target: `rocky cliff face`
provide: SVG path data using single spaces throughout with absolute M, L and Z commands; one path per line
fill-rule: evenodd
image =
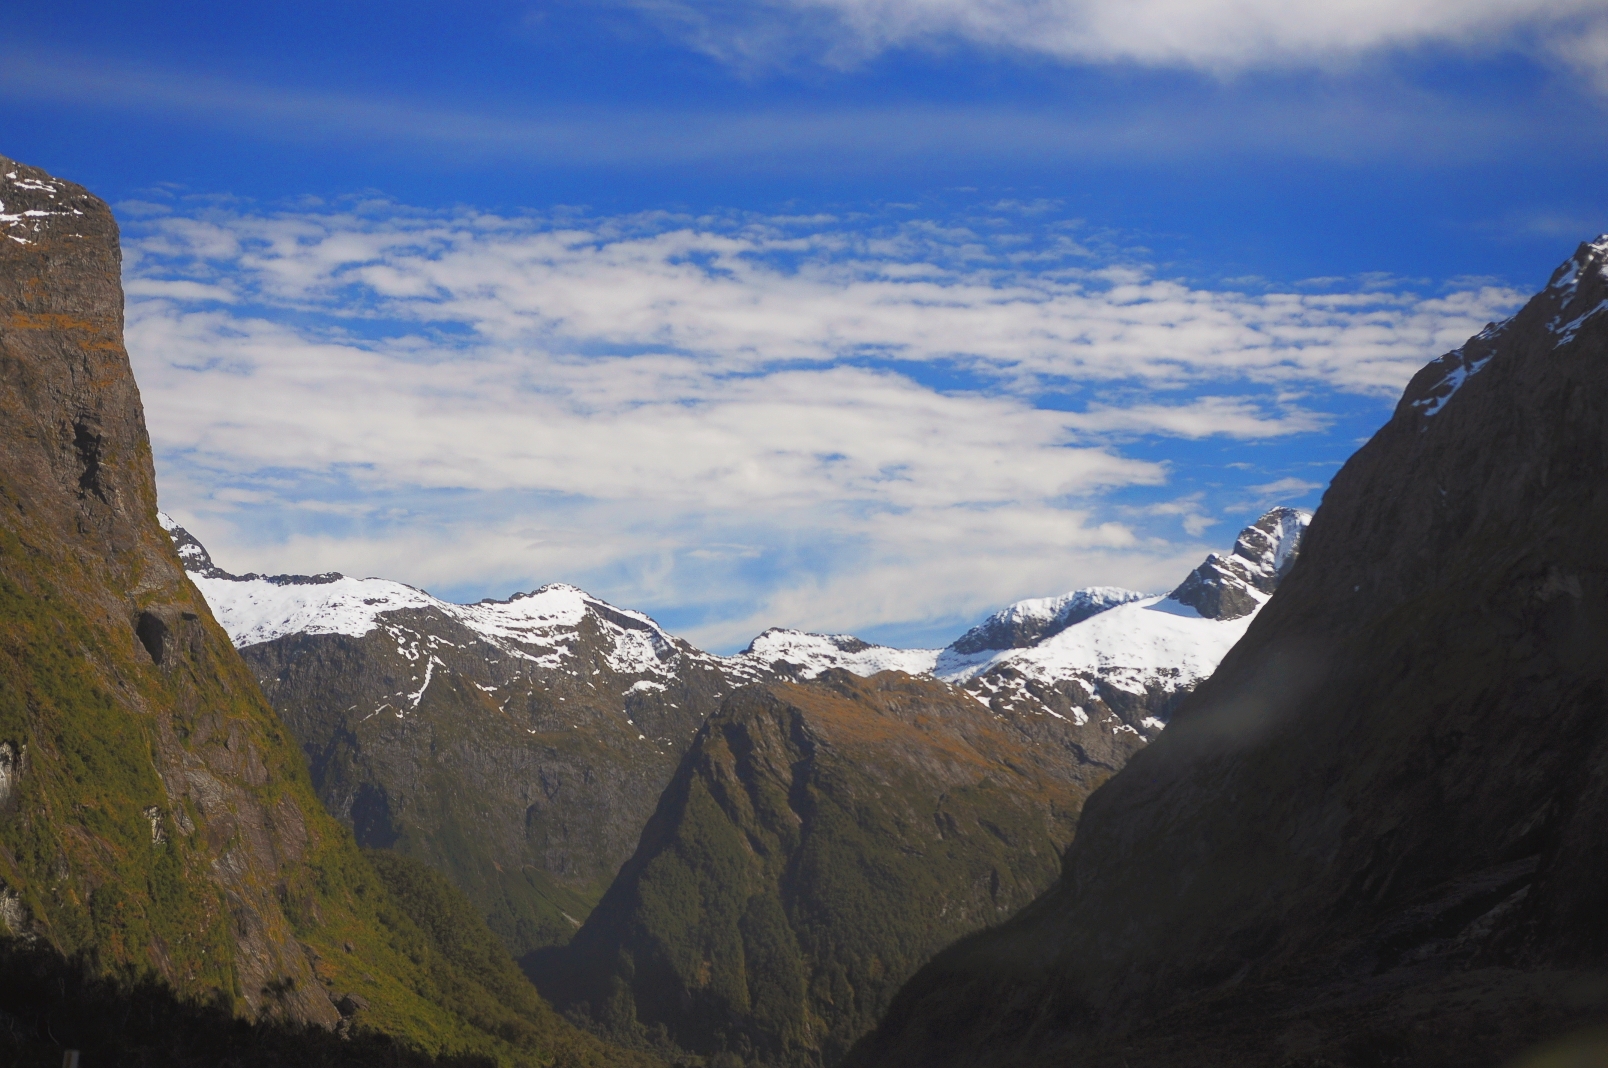
M 1090 759 L 1072 722 L 1044 716 L 998 714 L 954 687 L 889 671 L 866 680 L 836 669 L 809 683 L 752 686 L 733 694 L 699 732 L 642 836 L 641 845 L 570 945 L 536 960 L 531 969 L 550 996 L 593 1015 L 605 1029 L 623 1036 L 662 1040 L 733 1064 L 830 1065 L 874 1022 L 899 984 L 930 954 L 954 937 L 1001 920 L 1049 884 L 1084 797 L 1112 771 L 1109 764 Z
M 140 400 L 124 349 L 117 226 L 105 204 L 78 186 L 0 158 L 0 920 L 11 937 L 83 956 L 100 972 L 128 976 L 152 973 L 186 996 L 221 1000 L 248 1015 L 334 1026 L 363 1006 L 358 1021 L 429 1049 L 476 1049 L 515 1064 L 546 1064 L 565 1042 L 581 1064 L 597 1045 L 574 1034 L 534 997 L 504 1004 L 494 991 L 513 971 L 506 959 L 466 969 L 452 958 L 454 939 L 434 939 L 317 802 L 300 753 L 186 575 L 157 519 L 153 468 Z
M 710 656 L 671 636 L 642 614 L 616 608 L 571 586 L 553 585 L 506 600 L 454 605 L 397 582 L 340 576 L 233 575 L 218 566 L 188 530 L 166 521 L 177 549 L 308 758 L 318 795 L 364 845 L 405 852 L 443 871 L 474 900 L 512 951 L 521 953 L 569 939 L 635 846 L 637 837 L 692 737 L 725 695 L 746 682 L 775 676 L 756 661 Z
M 1213 677 L 1180 707 L 1168 730 L 1090 800 L 1057 886 L 1007 924 L 948 949 L 906 986 L 878 1030 L 849 1059 L 854 1065 L 1049 1065 L 1073 1056 L 1086 1065 L 1497 1065 L 1547 1037 L 1608 1017 L 1608 889 L 1600 862 L 1608 847 L 1608 570 L 1600 547 L 1608 502 L 1608 238 L 1583 246 L 1518 315 L 1426 367 L 1410 384 L 1391 420 L 1338 474 L 1284 583 Z
M 1264 514 L 1256 523 L 1242 531 L 1230 555 L 1225 558 L 1214 553 L 1168 596 L 1173 600 L 1193 608 L 1204 618 L 1222 620 L 1237 619 L 1253 614 L 1267 601 L 1298 556 L 1300 538 L 1310 520 L 1308 515 L 1296 509 L 1280 507 Z
M 150 966 L 181 987 L 222 989 L 260 1010 L 269 984 L 291 981 L 287 1009 L 295 1016 L 332 1025 L 337 1019 L 278 897 L 291 869 L 315 846 L 295 790 L 297 760 L 154 522 L 155 488 L 139 397 L 121 341 L 122 303 L 117 228 L 106 206 L 82 189 L 11 161 L 0 161 L 0 489 L 4 687 L 0 689 L 0 750 L 6 757 L 0 864 L 8 927 L 69 949 L 93 949 L 113 962 Z M 172 900 L 159 904 L 145 888 L 160 887 Z

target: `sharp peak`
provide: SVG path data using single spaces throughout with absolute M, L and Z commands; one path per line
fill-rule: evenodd
M 1603 234 L 1592 240 L 1582 241 L 1571 255 L 1552 272 L 1546 285 L 1537 296 L 1544 297 L 1550 295 L 1568 297 L 1591 272 L 1591 268 L 1595 267 L 1598 276 L 1608 281 L 1608 234 Z

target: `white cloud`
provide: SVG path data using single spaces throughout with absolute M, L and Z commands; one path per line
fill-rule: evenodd
M 181 208 L 129 225 L 129 340 L 159 461 L 164 503 L 211 543 L 223 565 L 239 570 L 346 571 L 498 595 L 544 580 L 578 581 L 633 607 L 677 606 L 702 618 L 692 637 L 727 646 L 770 624 L 839 629 L 964 618 L 1013 598 L 1099 582 L 1162 589 L 1187 570 L 1197 549 L 1148 534 L 1105 503 L 1111 493 L 1165 485 L 1168 464 L 1124 454 L 1118 438 L 1280 440 L 1325 428 L 1324 395 L 1393 393 L 1422 364 L 1510 309 L 1517 294 L 1489 285 L 1432 298 L 1378 291 L 1293 294 L 1214 291 L 1155 277 L 1142 266 L 1097 261 L 1057 230 L 1003 233 L 952 219 L 941 225 L 718 217 L 523 218 L 410 212 L 387 204 L 325 213 L 241 214 Z M 1166 513 L 1197 537 L 1211 522 L 1197 502 Z M 1078 412 L 1042 406 L 1046 391 L 1089 398 Z
M 1014 237 L 912 224 L 867 234 L 843 227 L 787 228 L 772 220 L 644 216 L 574 223 L 467 215 L 387 218 L 333 215 L 156 219 L 136 250 L 153 271 L 183 272 L 186 280 L 228 286 L 236 296 L 353 318 L 394 317 L 426 326 L 457 325 L 485 345 L 557 351 L 656 350 L 687 355 L 703 367 L 734 372 L 794 361 L 834 361 L 853 354 L 899 362 L 956 361 L 983 373 L 1045 379 L 1142 380 L 1151 385 L 1181 385 L 1230 374 L 1261 382 L 1320 380 L 1340 388 L 1395 393 L 1431 352 L 1453 348 L 1520 295 L 1489 284 L 1431 299 L 1390 291 L 1252 294 L 1195 288 L 1130 265 L 1090 265 L 1076 247 L 1024 258 Z
M 631 5 L 656 17 L 698 49 L 739 65 L 770 62 L 807 48 L 834 65 L 852 65 L 891 47 L 940 45 L 956 39 L 996 49 L 1034 53 L 1074 62 L 1125 63 L 1231 73 L 1261 68 L 1332 67 L 1374 52 L 1430 45 L 1493 51 L 1549 37 L 1560 49 L 1591 56 L 1592 46 L 1572 43 L 1602 28 L 1600 0 L 1239 0 L 774 0 L 758 3 L 699 0 L 638 0 Z
M 1599 92 L 1608 94 L 1608 19 L 1599 19 L 1591 21 L 1584 21 L 1549 35 L 1549 44 L 1557 55 L 1591 81 Z
M 1198 538 L 1213 526 L 1219 525 L 1220 520 L 1206 511 L 1204 500 L 1205 494 L 1199 491 L 1174 500 L 1157 502 L 1134 510 L 1143 515 L 1176 517 L 1187 535 L 1193 538 Z
M 1067 424 L 1086 434 L 1148 433 L 1195 439 L 1216 436 L 1244 439 L 1279 437 L 1324 429 L 1331 421 L 1321 413 L 1286 406 L 1271 413 L 1262 406 L 1244 398 L 1201 396 L 1186 404 L 1165 405 L 1145 403 L 1116 407 L 1101 404 L 1091 405 L 1086 412 L 1066 415 Z
M 1287 477 L 1268 483 L 1249 487 L 1252 491 L 1271 503 L 1281 499 L 1303 496 L 1312 490 L 1322 488 L 1324 484 L 1320 482 L 1314 482 L 1293 477 Z

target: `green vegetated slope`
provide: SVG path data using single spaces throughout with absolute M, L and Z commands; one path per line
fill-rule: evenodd
M 518 657 L 441 612 L 427 609 L 392 612 L 364 636 L 299 633 L 244 647 L 240 652 L 307 755 L 317 791 L 331 812 L 353 829 L 360 843 L 416 856 L 451 875 L 515 954 L 569 940 L 624 862 L 691 737 L 730 685 L 715 671 L 691 663 L 652 689 L 632 690 L 644 673 L 622 673 L 609 662 L 613 638 L 591 614 L 565 635 L 563 668 L 543 669 L 531 661 L 548 650 L 531 647 Z M 430 662 L 431 682 L 423 686 L 426 659 Z
M 143 415 L 121 338 L 122 302 L 116 225 L 105 205 L 86 191 L 31 168 L 0 159 L 0 197 L 14 221 L 0 247 L 0 920 L 13 938 L 79 957 L 98 975 L 157 978 L 181 996 L 208 1000 L 245 1015 L 334 1027 L 343 1022 L 335 1001 L 350 993 L 368 1004 L 347 1025 L 387 1031 L 426 1051 L 477 1050 L 510 1064 L 600 1061 L 597 1042 L 579 1035 L 534 1000 L 506 1001 L 507 974 L 467 970 L 456 947 L 423 929 L 315 798 L 303 758 L 189 581 L 155 515 L 155 486 Z
M 1608 237 L 1582 247 L 1520 313 L 1422 369 L 1385 426 L 1335 476 L 1292 572 L 1215 674 L 1184 702 L 1165 732 L 1090 799 L 1060 881 L 1010 922 L 949 948 L 915 976 L 848 1062 L 866 1068 L 1022 1068 L 1077 1063 L 1099 1068 L 1497 1067 L 1581 1028 L 1608 1026 L 1608 562 Z M 1602 1064 L 1602 1045 L 1578 1051 L 1531 1063 Z
M 222 999 L 186 999 L 153 975 L 104 974 L 89 957 L 66 958 L 40 941 L 0 940 L 0 1063 L 55 1068 L 63 1048 L 77 1048 L 89 1064 L 163 1065 L 167 1068 L 317 1066 L 408 1068 L 491 1068 L 496 1064 L 574 1066 L 578 1068 L 651 1068 L 655 1059 L 611 1047 L 559 1020 L 516 966 L 470 902 L 437 871 L 405 857 L 381 852 L 368 855 L 379 882 L 362 889 L 378 901 L 375 913 L 380 931 L 418 970 L 407 977 L 415 992 L 461 1018 L 474 1031 L 445 1041 L 421 1041 L 416 1027 L 386 1019 L 386 1007 L 371 1004 L 356 988 L 342 996 L 342 1010 L 355 1017 L 333 1031 L 275 1014 L 242 1020 Z M 374 956 L 360 943 L 346 942 L 341 950 L 366 965 Z M 320 974 L 339 973 L 318 961 Z
M 568 948 L 530 957 L 526 967 L 555 1001 L 590 1015 L 608 1034 L 712 1057 L 711 1064 L 830 1065 L 876 1020 L 900 983 L 933 952 L 960 935 L 1000 921 L 1051 882 L 1085 797 L 1112 769 L 1085 761 L 1068 721 L 1041 714 L 1017 717 L 993 712 L 975 698 L 944 684 L 891 672 L 864 679 L 834 669 L 811 683 L 753 686 L 734 693 L 699 732 L 642 836 L 640 847 Z

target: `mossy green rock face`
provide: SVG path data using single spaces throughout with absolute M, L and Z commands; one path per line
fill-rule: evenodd
M 891 672 L 864 679 L 833 669 L 812 683 L 753 686 L 734 693 L 700 731 L 646 828 L 637 852 L 567 949 L 533 957 L 528 968 L 551 995 L 588 1012 L 608 1031 L 708 1055 L 767 1065 L 831 1065 L 878 1018 L 897 986 L 932 953 L 956 937 L 1004 919 L 1052 881 L 1085 797 L 1111 770 L 1086 761 L 1070 721 L 1040 715 L 1002 716 L 953 686 Z
M 386 1031 L 426 1051 L 476 1049 L 509 1064 L 606 1063 L 596 1042 L 578 1035 L 531 995 L 509 1002 L 510 967 L 459 960 L 491 951 L 424 928 L 316 799 L 300 752 L 189 580 L 157 519 L 154 476 L 143 414 L 123 343 L 118 231 L 107 206 L 82 188 L 0 158 L 0 587 L 0 920 L 10 935 L 85 956 L 106 974 L 159 976 L 182 995 L 224 1002 L 247 1014 L 337 1027 L 343 1018 L 336 1001 L 363 1005 L 349 1025 Z
M 1583 247 L 1518 315 L 1427 366 L 1410 384 L 1393 417 L 1339 472 L 1314 518 L 1298 563 L 1214 675 L 1183 703 L 1165 732 L 1090 799 L 1059 883 L 1009 922 L 949 948 L 915 976 L 849 1062 L 859 1068 L 994 1068 L 1047 1065 L 1273 1068 L 1330 1065 L 1494 1066 L 1518 1062 L 1529 1048 L 1608 1018 L 1608 557 L 1608 237 Z
M 64 950 L 93 952 L 111 966 L 157 970 L 182 989 L 217 992 L 259 1011 L 275 1009 L 328 1025 L 338 1019 L 298 938 L 298 920 L 318 911 L 311 875 L 327 846 L 308 822 L 306 778 L 295 753 L 155 524 L 155 483 L 139 399 L 121 340 L 122 303 L 116 226 L 104 204 L 81 189 L 9 161 L 0 161 L 0 198 L 7 214 L 27 221 L 0 242 L 0 758 L 4 815 L 0 817 L 0 869 L 7 925 L 15 934 L 45 938 Z

